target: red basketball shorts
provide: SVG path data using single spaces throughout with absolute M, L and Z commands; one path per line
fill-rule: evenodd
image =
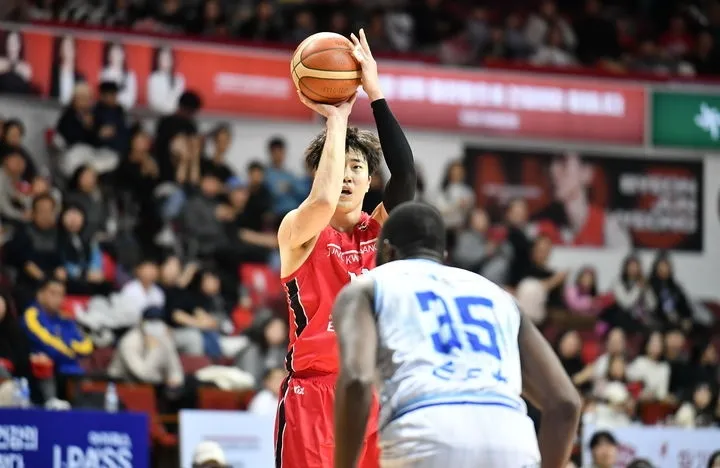
M 275 468 L 333 468 L 334 442 L 334 408 L 336 375 L 320 375 L 322 376 L 303 377 L 289 376 L 282 385 L 275 427 Z M 378 419 L 379 409 L 378 400 L 374 396 L 367 430 L 365 443 L 357 468 L 379 468 L 380 452 L 379 448 Z

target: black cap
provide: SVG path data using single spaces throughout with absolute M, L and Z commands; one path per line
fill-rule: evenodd
M 591 450 L 601 443 L 609 443 L 612 445 L 617 446 L 617 441 L 613 434 L 608 431 L 596 431 L 592 436 L 589 443 Z

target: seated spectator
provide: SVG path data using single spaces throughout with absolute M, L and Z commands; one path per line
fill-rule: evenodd
M 48 279 L 39 288 L 36 299 L 25 311 L 23 317 L 23 325 L 30 340 L 31 352 L 45 354 L 53 361 L 55 372 L 61 376 L 82 375 L 84 371 L 79 362 L 80 358 L 91 354 L 93 350 L 93 344 L 89 337 L 85 336 L 76 323 L 71 319 L 64 317 L 60 309 L 65 297 L 65 288 L 63 283 L 54 279 Z
M 532 244 L 526 232 L 528 221 L 528 209 L 526 201 L 520 198 L 516 198 L 509 201 L 505 210 L 505 223 L 507 230 L 507 239 L 512 251 L 512 258 L 509 271 L 507 285 L 512 288 L 517 287 L 520 282 L 524 278 L 531 261 Z
M 30 354 L 28 341 L 20 326 L 15 315 L 15 311 L 11 310 L 7 300 L 4 296 L 0 296 L 0 380 L 4 380 L 12 377 L 20 377 L 31 378 L 31 370 L 29 356 Z
M 278 222 L 290 211 L 296 208 L 302 202 L 302 198 L 294 192 L 298 185 L 297 180 L 297 176 L 285 167 L 286 155 L 286 143 L 282 138 L 274 137 L 268 142 L 268 149 L 270 157 L 270 164 L 265 171 L 265 182 L 267 187 L 271 192 L 273 203 L 273 212 Z
M 67 277 L 67 294 L 85 296 L 106 295 L 112 292 L 112 285 L 105 280 L 102 263 L 102 255 L 97 241 L 83 236 L 82 231 L 85 224 L 85 215 L 83 209 L 74 205 L 67 205 L 60 216 L 59 251 Z
M 442 189 L 436 199 L 435 204 L 442 215 L 447 232 L 448 249 L 452 250 L 455 245 L 457 233 L 463 226 L 466 221 L 475 202 L 475 195 L 472 189 L 466 184 L 466 171 L 461 161 L 453 161 L 447 165 L 444 179 L 442 183 Z
M 531 316 L 538 324 L 546 318 L 547 308 L 561 308 L 565 306 L 562 298 L 563 284 L 567 276 L 567 271 L 556 272 L 548 267 L 552 244 L 550 238 L 542 235 L 536 238 L 532 248 L 532 252 L 529 266 L 525 269 L 525 277 L 518 285 L 516 292 L 517 299 L 523 310 Z
M 57 134 L 62 140 L 62 146 L 65 152 L 62 156 L 61 169 L 66 178 L 72 175 L 78 167 L 87 164 L 92 165 L 97 172 L 103 174 L 113 170 L 118 165 L 118 156 L 114 152 L 95 148 L 98 143 L 96 136 L 95 121 L 93 114 L 93 99 L 91 89 L 87 83 L 79 83 L 75 87 L 71 104 L 64 109 L 56 126 Z
M 262 41 L 278 41 L 282 36 L 282 30 L 277 21 L 273 5 L 270 1 L 262 0 L 256 4 L 254 14 L 240 25 L 236 33 L 238 37 L 246 39 Z
M 693 328 L 693 312 L 684 289 L 675 279 L 671 263 L 667 254 L 661 252 L 656 258 L 652 268 L 649 284 L 655 299 L 656 307 L 654 311 L 654 318 L 666 329 L 678 327 L 688 334 Z
M 230 128 L 228 124 L 220 124 L 210 133 L 211 143 L 211 155 L 207 158 L 203 158 L 201 162 L 201 173 L 206 174 L 212 171 L 220 180 L 224 184 L 235 174 L 227 163 L 228 151 L 232 142 L 232 136 Z
M 247 169 L 248 177 L 249 194 L 243 214 L 243 220 L 246 227 L 258 231 L 262 231 L 269 226 L 275 226 L 272 209 L 272 196 L 265 182 L 265 168 L 260 162 L 254 161 L 249 164 Z
M 577 274 L 576 279 L 574 284 L 566 286 L 564 291 L 565 303 L 570 311 L 581 315 L 592 316 L 597 316 L 606 304 L 606 300 L 602 296 L 598 294 L 597 285 L 596 273 L 594 269 L 590 267 L 583 267 Z
M 552 28 L 556 28 L 560 33 L 562 47 L 570 50 L 574 48 L 576 44 L 576 38 L 573 30 L 566 20 L 561 17 L 557 9 L 556 1 L 551 0 L 543 0 L 537 12 L 530 15 L 526 23 L 526 27 L 525 31 L 526 37 L 531 46 L 536 48 L 541 46 L 548 33 Z
M 0 150 L 0 157 L 2 160 L 2 166 L 0 169 L 0 218 L 4 222 L 8 222 L 16 227 L 20 227 L 30 220 L 31 210 L 27 208 L 29 197 L 18 189 L 23 181 L 22 177 L 26 167 L 26 163 L 20 152 L 10 147 L 2 147 Z
M 287 375 L 286 369 L 279 367 L 275 367 L 266 371 L 262 380 L 263 384 L 263 389 L 258 392 L 249 403 L 248 412 L 257 415 L 271 416 L 276 414 L 280 392 L 283 381 Z
M 157 121 L 154 145 L 155 156 L 159 169 L 161 181 L 184 184 L 185 180 L 178 180 L 179 170 L 179 164 L 191 158 L 187 146 L 187 139 L 198 137 L 198 129 L 195 117 L 202 106 L 201 98 L 193 91 L 186 91 L 179 97 L 178 107 L 175 113 L 163 116 Z M 176 146 L 184 146 L 185 154 Z M 178 140 L 178 136 L 185 137 Z
M 259 382 L 267 370 L 282 366 L 287 352 L 288 336 L 287 322 L 277 317 L 273 317 L 269 311 L 262 312 L 258 311 L 252 324 L 246 332 L 246 336 L 250 339 L 250 344 L 242 353 L 238 361 L 239 367 L 248 372 Z
M 494 282 L 501 285 L 506 284 L 512 254 L 509 246 L 504 240 L 504 232 L 498 229 L 490 230 L 488 214 L 482 209 L 478 208 L 471 211 L 465 228 L 459 233 L 453 255 L 454 262 L 460 267 L 480 274 Z
M 618 382 L 622 384 L 626 387 L 628 383 L 627 372 L 627 362 L 624 354 L 614 354 L 608 356 L 608 366 L 606 372 L 600 379 L 596 380 L 593 392 L 597 397 L 602 398 L 608 385 L 614 382 Z
M 56 204 L 53 198 L 49 195 L 42 195 L 33 199 L 31 222 L 16 233 L 11 241 L 8 249 L 9 263 L 18 269 L 15 289 L 16 303 L 20 308 L 24 308 L 33 299 L 37 287 L 50 278 L 55 278 L 65 282 L 67 278 L 67 273 L 64 268 L 59 253 L 59 231 L 57 225 Z
M 530 58 L 530 62 L 534 65 L 539 66 L 548 66 L 567 67 L 575 64 L 576 60 L 573 55 L 568 52 L 565 48 L 562 30 L 557 26 L 552 26 L 548 31 L 544 42 Z
M 112 81 L 104 81 L 99 86 L 99 97 L 98 101 L 95 105 L 93 113 L 93 118 L 96 135 L 97 146 L 101 148 L 107 148 L 113 150 L 118 156 L 126 152 L 129 134 L 125 109 L 119 104 L 118 99 L 119 88 L 118 84 Z
M 720 386 L 720 360 L 718 357 L 718 352 L 715 345 L 712 341 L 704 341 L 695 345 L 692 353 L 691 360 L 693 367 L 693 381 L 695 385 L 705 382 L 710 383 L 714 392 L 718 390 Z
M 602 2 L 599 0 L 586 0 L 584 6 L 584 11 L 581 17 L 577 19 L 574 23 L 578 41 L 577 50 L 577 55 L 580 61 L 585 65 L 594 66 L 600 60 L 615 60 L 620 54 L 617 31 L 613 22 L 604 15 L 602 11 Z
M 205 0 L 198 3 L 198 10 L 195 16 L 195 20 L 189 24 L 188 31 L 192 34 L 208 36 L 225 36 L 229 34 L 228 21 L 224 11 L 225 4 L 219 0 Z
M 613 285 L 612 292 L 616 303 L 605 311 L 602 318 L 609 326 L 622 328 L 628 333 L 634 333 L 644 331 L 646 327 L 652 324 L 652 315 L 656 308 L 655 296 L 651 292 L 643 275 L 639 259 L 635 255 L 630 255 L 624 260 L 620 276 Z
M 595 388 L 601 385 L 604 380 L 607 373 L 611 357 L 618 355 L 627 355 L 626 336 L 623 330 L 619 328 L 613 328 L 608 333 L 605 345 L 605 352 L 596 359 L 593 363 L 593 371 L 595 384 Z
M 221 203 L 219 198 L 221 194 L 222 187 L 221 182 L 214 173 L 209 173 L 202 176 L 200 186 L 200 190 L 190 196 L 182 211 L 182 223 L 184 236 L 189 245 L 190 250 L 202 258 L 210 258 L 217 252 L 220 247 L 229 244 L 224 223 L 232 222 L 234 215 L 233 210 L 227 205 Z
M 224 357 L 234 359 L 248 344 L 247 338 L 239 336 L 230 336 L 233 327 L 229 320 L 223 299 L 220 295 L 220 280 L 212 271 L 203 271 L 196 274 L 182 302 L 174 305 L 170 313 L 169 321 L 174 328 L 174 335 L 176 344 L 180 352 L 192 355 L 206 355 L 211 358 L 216 359 Z
M 710 384 L 706 383 L 700 383 L 695 387 L 690 400 L 683 403 L 675 414 L 674 419 L 676 425 L 687 428 L 706 427 L 715 427 L 715 417 L 713 404 L 714 400 L 713 392 Z
M 250 195 L 247 184 L 239 178 L 234 178 L 226 184 L 229 191 L 228 197 L 229 205 L 233 211 L 234 219 L 230 223 L 230 240 L 238 239 L 246 245 L 248 251 L 255 250 L 254 261 L 265 262 L 270 251 L 278 248 L 276 232 L 265 232 L 261 229 L 254 229 L 257 223 L 253 220 L 247 217 L 246 210 Z
M 23 144 L 22 140 L 25 135 L 25 127 L 21 121 L 16 119 L 10 119 L 5 122 L 4 127 L 0 141 L 0 148 L 9 148 L 20 153 L 25 161 L 26 166 L 22 176 L 22 180 L 31 181 L 37 176 L 37 168 L 33 159 Z
M 618 456 L 618 444 L 616 439 L 611 432 L 604 430 L 593 433 L 589 444 L 592 458 L 591 465 L 594 468 L 615 468 Z
M 582 350 L 582 343 L 581 338 L 578 332 L 574 330 L 568 330 L 561 334 L 557 341 L 556 352 L 565 370 L 570 377 L 574 384 L 582 394 L 588 394 L 592 387 L 592 381 L 593 375 L 592 366 L 587 366 L 583 361 L 581 356 Z
M 135 325 L 139 323 L 141 319 L 143 311 L 150 307 L 154 307 L 165 308 L 165 297 L 163 292 L 157 283 L 159 273 L 157 264 L 153 260 L 146 258 L 139 263 L 135 269 L 135 279 L 125 284 L 120 293 L 127 308 L 131 316 L 127 317 L 125 323 Z
M 170 388 L 180 388 L 184 382 L 184 376 L 179 354 L 164 321 L 164 311 L 156 307 L 149 307 L 143 313 L 143 321 L 123 335 L 108 369 L 108 375 L 113 378 L 136 382 L 158 385 L 162 384 Z
M 76 170 L 68 184 L 68 193 L 65 199 L 65 203 L 75 205 L 81 208 L 85 214 L 85 224 L 82 234 L 86 240 L 90 240 L 98 238 L 103 239 L 107 237 L 106 231 L 109 215 L 101 190 L 98 184 L 98 178 L 97 173 L 90 165 L 82 165 Z
M 688 30 L 686 21 L 682 16 L 676 15 L 670 19 L 668 30 L 660 37 L 659 44 L 670 57 L 677 58 L 685 57 L 694 48 L 694 38 Z
M 665 349 L 664 359 L 670 366 L 670 381 L 669 390 L 672 397 L 675 401 L 689 398 L 692 390 L 692 384 L 693 370 L 689 360 L 685 349 L 686 343 L 686 338 L 682 331 L 678 329 L 671 329 L 665 333 Z
M 633 381 L 637 381 L 643 383 L 643 388 L 640 396 L 640 400 L 649 401 L 666 401 L 669 395 L 670 375 L 671 370 L 669 364 L 663 360 L 663 335 L 658 330 L 650 333 L 646 339 L 639 356 L 637 356 L 627 368 L 628 378 Z
M 699 75 L 716 75 L 720 73 L 720 54 L 717 49 L 714 38 L 711 33 L 707 31 L 703 31 L 699 35 L 694 51 L 690 54 L 689 59 L 694 68 L 695 72 Z

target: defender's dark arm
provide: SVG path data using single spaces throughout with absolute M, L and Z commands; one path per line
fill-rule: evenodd
M 532 322 L 522 314 L 518 338 L 522 367 L 523 393 L 542 413 L 542 421 L 538 436 L 542 468 L 563 468 L 569 459 L 577 430 L 581 408 L 581 400 L 579 395 L 555 353 L 546 340 Z
M 403 131 L 389 107 L 386 99 L 376 99 L 371 105 L 384 158 L 390 173 L 390 178 L 385 187 L 383 198 L 383 204 L 388 214 L 395 207 L 400 204 L 414 199 L 417 185 L 417 175 L 412 150 Z
M 344 287 L 335 300 L 332 319 L 338 339 L 340 356 L 340 373 L 337 381 L 335 400 L 335 468 L 355 468 L 362 447 L 371 405 L 376 362 L 377 334 L 374 309 L 374 282 L 365 278 L 358 278 Z

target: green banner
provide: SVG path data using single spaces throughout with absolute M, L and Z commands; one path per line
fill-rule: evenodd
M 720 149 L 720 95 L 716 94 L 684 93 L 680 92 L 653 92 L 652 97 L 653 102 L 652 111 L 652 144 L 659 146 L 664 146 L 694 148 Z

